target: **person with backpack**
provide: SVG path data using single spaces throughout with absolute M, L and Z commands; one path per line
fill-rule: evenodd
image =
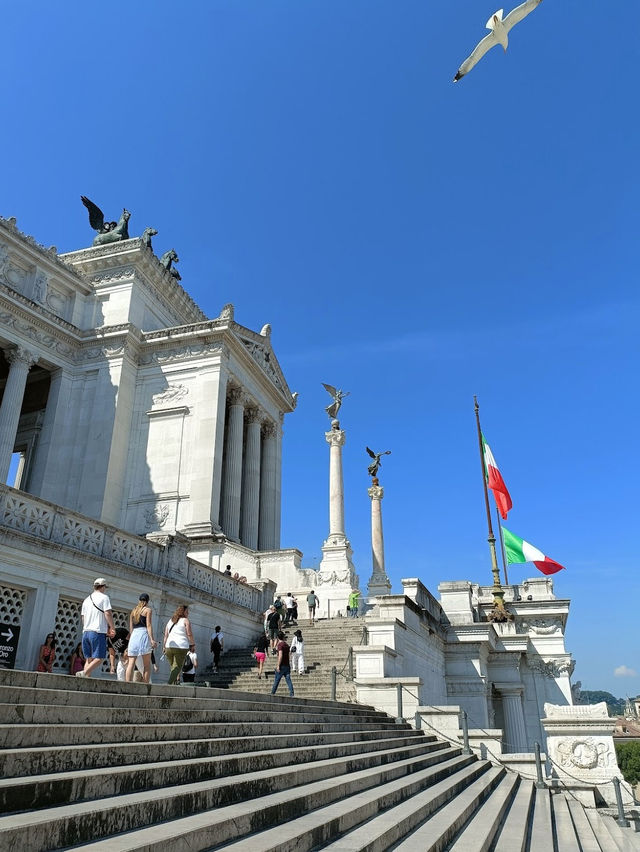
M 210 649 L 213 655 L 213 672 L 217 673 L 220 662 L 220 657 L 224 648 L 224 637 L 219 625 L 215 627 L 215 632 L 211 636 Z
M 82 642 L 82 648 L 85 659 L 84 669 L 76 673 L 75 677 L 90 677 L 95 669 L 101 666 L 103 661 L 107 656 L 107 637 L 115 637 L 115 630 L 110 599 L 105 593 L 107 582 L 105 578 L 98 578 L 94 581 L 93 592 L 83 601 L 81 613 L 83 627 Z
M 278 635 L 280 628 L 280 613 L 276 608 L 274 604 L 270 608 L 270 612 L 267 618 L 267 632 L 271 641 L 272 653 L 275 656 L 277 652 L 276 648 L 278 640 Z
M 164 653 L 171 668 L 169 677 L 168 684 L 175 684 L 182 668 L 187 652 L 196 649 L 190 621 L 188 617 L 189 611 L 188 605 L 182 604 L 176 608 L 175 612 L 166 624 L 163 643 Z
M 198 666 L 197 654 L 195 650 L 189 650 L 184 661 L 181 672 L 181 677 L 182 683 L 193 683 L 195 680 L 196 671 Z

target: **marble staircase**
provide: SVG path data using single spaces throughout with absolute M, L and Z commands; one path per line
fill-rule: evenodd
M 336 698 L 341 701 L 355 702 L 356 698 L 355 687 L 350 676 L 349 651 L 352 646 L 363 644 L 364 619 L 345 619 L 322 620 L 312 626 L 308 620 L 300 619 L 297 624 L 283 628 L 287 636 L 287 641 L 291 642 L 295 630 L 300 629 L 304 637 L 306 672 L 302 677 L 292 670 L 292 678 L 296 695 L 301 697 L 327 699 L 331 698 L 331 670 L 334 666 L 337 672 L 336 685 Z M 218 674 L 214 674 L 210 666 L 202 668 L 196 679 L 199 683 L 209 682 L 211 686 L 247 691 L 270 692 L 276 658 L 268 655 L 265 665 L 266 678 L 260 682 L 257 677 L 257 664 L 251 653 L 251 647 L 245 649 L 234 649 L 224 654 Z M 278 690 L 286 692 L 286 684 L 282 682 Z
M 536 789 L 530 781 L 403 724 L 398 724 L 381 712 L 355 704 L 189 686 L 131 684 L 0 669 L 0 848 L 4 852 L 41 852 L 74 849 L 112 852 L 185 852 L 231 850 L 238 852 L 303 852 L 326 848 L 338 852 L 401 850 L 405 852 L 486 852 L 495 848 L 511 852 L 630 852 L 640 849 L 637 834 L 563 793 Z

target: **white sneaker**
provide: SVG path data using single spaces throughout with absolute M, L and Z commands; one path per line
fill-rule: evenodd
M 84 671 L 80 671 L 75 674 L 75 678 L 76 677 L 82 678 L 86 676 L 85 675 Z

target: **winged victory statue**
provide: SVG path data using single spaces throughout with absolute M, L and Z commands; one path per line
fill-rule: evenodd
M 336 419 L 342 403 L 343 399 L 351 393 L 349 392 L 345 392 L 328 384 L 322 383 L 324 388 L 333 398 L 333 402 L 325 409 L 330 419 L 332 420 Z
M 384 455 L 388 455 L 392 452 L 388 450 L 380 453 L 376 453 L 368 447 L 365 448 L 370 457 L 374 460 L 368 467 L 368 473 L 372 478 L 376 478 L 379 468 L 381 464 L 381 457 Z

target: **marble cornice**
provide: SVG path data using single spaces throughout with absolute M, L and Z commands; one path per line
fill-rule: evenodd
M 30 299 L 4 283 L 0 282 L 0 300 L 3 296 L 7 307 L 20 310 L 25 318 L 37 323 L 43 328 L 48 328 L 50 323 L 56 329 L 49 329 L 53 334 L 58 332 L 77 337 L 83 333 L 78 327 L 60 317 L 38 303 Z
M 63 260 L 63 255 L 58 255 L 55 246 L 46 247 L 39 243 L 30 235 L 24 233 L 18 228 L 14 219 L 0 217 L 0 234 L 4 233 L 8 236 L 16 238 L 21 245 L 29 254 L 34 263 L 53 267 L 57 275 L 62 275 L 67 278 L 73 279 L 73 287 L 80 285 L 84 293 L 88 292 L 87 284 L 80 275 Z
M 140 237 L 116 243 L 84 249 L 62 255 L 63 260 L 73 268 L 77 268 L 94 287 L 99 287 L 127 277 L 135 277 L 141 285 L 167 306 L 186 318 L 195 321 L 206 321 L 206 315 L 176 279 L 162 265 L 152 250 L 144 245 Z M 118 277 L 118 270 L 130 270 L 126 273 L 122 272 Z
M 30 312 L 23 310 L 21 306 L 12 301 L 7 303 L 1 296 L 5 295 L 0 291 L 0 327 L 14 332 L 15 338 L 10 342 L 18 344 L 25 342 L 28 347 L 35 345 L 44 360 L 50 358 L 52 365 L 59 365 L 61 357 L 68 361 L 72 360 L 79 341 L 79 331 L 72 326 L 75 333 L 69 333 L 66 329 L 48 321 L 48 318 L 37 316 Z

